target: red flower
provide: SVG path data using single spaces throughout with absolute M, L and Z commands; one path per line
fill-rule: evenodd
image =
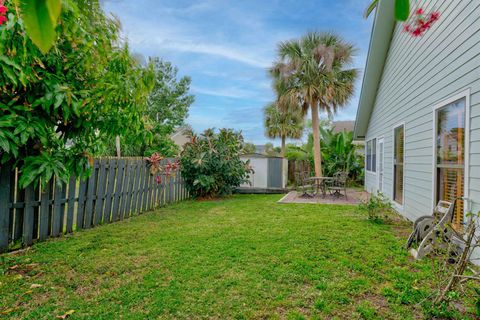
M 434 22 L 438 20 L 440 16 L 440 13 L 438 12 L 434 12 L 430 14 L 430 16 L 429 21 Z
M 0 16 L 0 26 L 7 21 L 7 18 L 5 16 L 1 15 Z
M 416 37 L 421 36 L 423 34 L 423 30 L 422 29 L 417 27 L 417 28 L 412 31 L 412 35 Z
M 410 25 L 407 24 L 403 26 L 403 31 L 406 32 L 410 32 L 411 28 Z
M 422 15 L 424 12 L 423 8 L 419 8 L 416 10 L 416 14 L 418 15 Z
M 0 5 L 0 15 L 5 15 L 8 10 L 7 7 L 6 7 L 2 5 Z

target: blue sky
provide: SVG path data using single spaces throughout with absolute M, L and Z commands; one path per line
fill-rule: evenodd
M 157 56 L 171 62 L 179 68 L 180 75 L 189 75 L 192 79 L 191 91 L 197 98 L 190 110 L 187 121 L 197 132 L 212 127 L 229 127 L 242 131 L 246 140 L 258 144 L 271 141 L 264 136 L 262 109 L 274 97 L 266 70 L 275 59 L 277 42 L 299 37 L 309 31 L 334 31 L 356 45 L 358 50 L 354 65 L 363 71 L 368 48 L 372 19 L 364 20 L 361 15 L 370 0 L 244 0 L 240 1 L 226 0 L 173 1 L 155 0 L 104 0 L 104 9 L 118 17 L 122 24 L 122 30 L 132 50 L 145 56 Z M 355 118 L 362 77 L 359 78 L 354 100 L 336 115 L 335 119 L 346 120 Z

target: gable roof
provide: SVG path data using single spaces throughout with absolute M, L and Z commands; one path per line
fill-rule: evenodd
M 367 59 L 362 86 L 355 124 L 354 135 L 354 139 L 364 139 L 367 131 L 370 118 L 372 112 L 385 63 L 388 53 L 395 25 L 394 10 L 394 1 L 388 0 L 379 0 L 376 10 Z
M 350 121 L 334 121 L 332 124 L 332 128 L 334 133 L 344 132 L 344 131 L 348 132 L 352 132 L 354 129 L 355 123 L 356 122 L 352 120 Z

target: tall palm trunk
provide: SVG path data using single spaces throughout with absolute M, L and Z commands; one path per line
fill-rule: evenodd
M 283 157 L 285 156 L 286 148 L 286 138 L 283 134 L 282 136 L 281 139 L 281 156 Z
M 320 140 L 319 119 L 319 115 L 318 104 L 316 100 L 311 103 L 312 121 L 312 127 L 314 150 L 314 158 L 315 176 L 322 177 L 322 173 L 321 152 Z

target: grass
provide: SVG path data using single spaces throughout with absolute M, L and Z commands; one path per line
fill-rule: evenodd
M 190 319 L 195 318 L 234 319 L 267 318 L 298 319 L 311 318 L 346 319 L 419 319 L 432 316 L 431 310 L 420 302 L 431 294 L 431 270 L 429 261 L 417 262 L 412 260 L 403 248 L 405 234 L 410 227 L 407 223 L 394 226 L 370 223 L 351 206 L 292 205 L 276 204 L 280 196 L 247 196 L 243 195 L 220 201 L 184 202 L 126 221 L 99 227 L 59 239 L 37 244 L 25 252 L 0 256 L 0 318 L 25 319 L 51 319 L 71 312 L 70 319 L 158 319 L 167 318 Z M 449 312 L 452 317 L 468 317 Z M 471 312 L 467 302 L 465 312 Z

